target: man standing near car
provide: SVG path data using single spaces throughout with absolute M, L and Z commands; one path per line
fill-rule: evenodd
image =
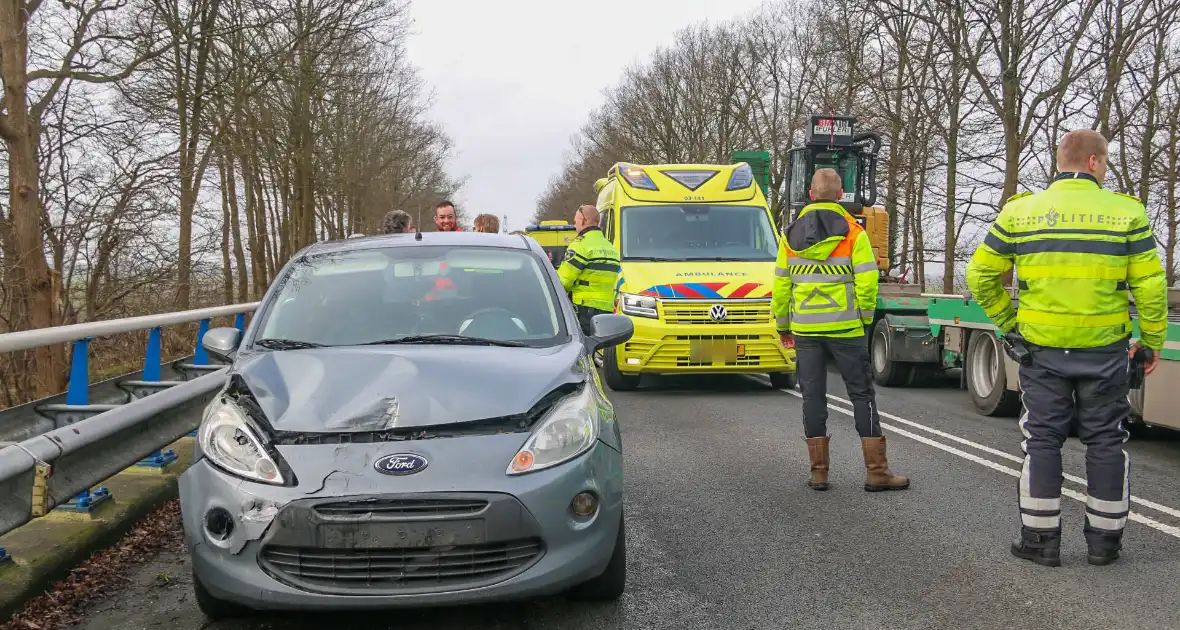
M 812 179 L 810 193 L 812 201 L 785 230 L 777 261 L 771 302 L 783 346 L 796 349 L 797 371 L 803 398 L 803 424 L 811 465 L 809 487 L 819 491 L 828 490 L 829 442 L 827 431 L 826 354 L 833 355 L 853 405 L 855 425 L 861 439 L 866 472 L 865 491 L 898 490 L 910 487 L 908 478 L 890 473 L 871 377 L 865 327 L 873 323 L 879 273 L 867 232 L 837 202 L 843 195 L 841 178 L 833 168 L 817 169 Z
M 1059 173 L 1045 191 L 1021 193 L 1009 198 L 967 267 L 967 280 L 974 297 L 1003 334 L 1011 353 L 1022 359 L 1019 374 L 1024 410 L 1020 423 L 1025 456 L 1018 485 L 1018 510 L 1021 521 L 1021 535 L 1011 545 L 1011 554 L 1044 566 L 1060 566 L 1062 467 L 1061 450 L 1072 425 L 1086 448 L 1087 495 L 1083 530 L 1090 564 L 1105 565 L 1118 559 L 1124 527 L 1129 516 L 1129 457 L 1121 445 L 1129 438 L 1124 425 L 1129 415 L 1129 354 L 1144 362 L 1146 375 L 1155 369 L 1167 332 L 1167 282 L 1145 207 L 1138 198 L 1100 188 L 1107 171 L 1108 142 L 1100 133 L 1083 128 L 1065 134 L 1056 150 Z M 1002 283 L 1002 276 L 1015 267 L 1020 292 L 1017 310 Z M 1140 331 L 1140 342 L 1128 346 L 1133 331 L 1127 292 L 1134 296 Z
M 591 321 L 595 315 L 613 312 L 614 307 L 616 282 L 621 269 L 619 252 L 605 236 L 599 226 L 600 214 L 594 205 L 583 205 L 575 212 L 574 223 L 578 235 L 568 246 L 563 260 L 557 271 L 563 286 L 574 305 L 581 329 L 587 334 L 592 334 Z

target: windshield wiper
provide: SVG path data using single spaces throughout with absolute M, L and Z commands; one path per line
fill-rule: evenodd
M 324 347 L 324 344 L 299 340 L 283 339 L 273 339 L 269 338 L 256 341 L 254 344 L 272 350 L 291 350 Z
M 409 335 L 395 338 L 362 343 L 357 345 L 381 345 L 410 344 L 420 343 L 427 344 L 485 345 L 489 345 L 509 347 L 527 347 L 525 343 L 514 341 L 497 340 L 484 338 L 452 334 L 428 334 L 424 335 Z
M 679 258 L 654 257 L 638 256 L 628 256 L 621 259 L 624 261 L 641 261 L 664 262 L 679 262 L 684 260 Z

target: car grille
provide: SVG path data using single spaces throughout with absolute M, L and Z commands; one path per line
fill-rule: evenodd
M 364 499 L 320 504 L 315 506 L 314 510 L 324 516 L 338 517 L 343 516 L 363 516 L 369 514 L 388 516 L 461 516 L 475 514 L 485 509 L 488 504 L 487 500 L 475 499 Z
M 727 302 L 721 301 L 715 302 L 679 302 L 664 300 L 662 304 L 663 321 L 669 324 L 704 324 L 717 325 L 740 324 L 770 324 L 772 320 L 771 304 L 767 301 Z M 725 306 L 727 313 L 726 318 L 720 321 L 713 320 L 709 314 L 710 308 L 716 304 Z
M 471 545 L 423 548 L 353 549 L 333 549 L 267 546 L 261 550 L 261 564 L 279 578 L 311 590 L 367 590 L 377 593 L 467 588 L 484 585 L 503 579 L 525 568 L 542 553 L 543 546 L 540 539 L 531 538 L 514 541 Z

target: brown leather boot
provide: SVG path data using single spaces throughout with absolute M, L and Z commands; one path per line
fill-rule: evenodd
M 910 482 L 907 477 L 892 474 L 889 469 L 886 453 L 885 436 L 874 438 L 862 438 L 862 448 L 867 472 L 864 489 L 873 492 L 888 490 L 900 490 L 909 488 Z
M 830 435 L 822 437 L 806 439 L 811 464 L 809 485 L 813 490 L 824 491 L 828 489 L 829 449 Z

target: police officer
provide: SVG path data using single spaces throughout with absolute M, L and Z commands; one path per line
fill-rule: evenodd
M 796 349 L 797 370 L 803 398 L 803 423 L 811 465 L 809 486 L 816 490 L 828 490 L 829 439 L 827 432 L 826 353 L 834 358 L 853 404 L 855 425 L 861 439 L 866 472 L 865 491 L 898 490 L 910 487 L 908 478 L 890 473 L 871 379 L 865 327 L 873 323 L 879 273 L 868 235 L 837 201 L 843 194 L 841 179 L 833 168 L 817 169 L 812 179 L 810 193 L 812 201 L 785 230 L 778 255 L 772 305 L 783 346 Z
M 1087 494 L 1084 530 L 1090 564 L 1105 565 L 1118 559 L 1123 531 L 1129 512 L 1129 457 L 1121 446 L 1128 436 L 1123 424 L 1128 417 L 1128 357 L 1142 346 L 1155 352 L 1145 371 L 1153 371 L 1166 336 L 1166 282 L 1145 208 L 1139 199 L 1100 188 L 1107 169 L 1107 140 L 1096 131 L 1078 130 L 1065 134 L 1057 149 L 1057 166 L 1062 171 L 1044 192 L 1017 194 L 1008 200 L 967 268 L 967 282 L 976 299 L 1013 346 L 1027 350 L 1029 359 L 1018 368 L 1024 409 L 1020 422 L 1025 456 L 1017 489 L 1022 534 L 1010 545 L 1014 556 L 1047 566 L 1060 566 L 1062 447 L 1074 422 L 1080 439 L 1086 446 Z M 1127 349 L 1132 329 L 1128 307 L 1128 289 L 1135 299 L 1141 334 L 1140 342 Z M 1015 267 L 1020 293 L 1017 311 L 1000 278 Z
M 557 272 L 563 286 L 573 302 L 581 328 L 587 335 L 592 333 L 591 321 L 594 315 L 613 312 L 617 277 L 620 271 L 620 258 L 617 249 L 606 238 L 599 226 L 600 216 L 594 205 L 583 205 L 575 213 L 574 224 L 578 234 L 566 250 L 564 259 Z

